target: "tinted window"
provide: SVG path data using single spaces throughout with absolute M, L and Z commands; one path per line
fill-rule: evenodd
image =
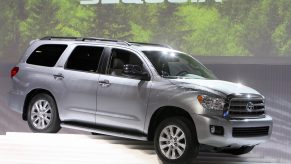
M 79 46 L 75 48 L 68 60 L 66 66 L 67 69 L 79 70 L 81 71 L 96 72 L 98 68 L 99 62 L 104 48 L 100 47 L 83 46 Z
M 111 58 L 109 66 L 108 73 L 109 74 L 117 76 L 122 76 L 123 68 L 124 65 L 128 64 L 137 65 L 143 68 L 142 66 L 143 66 L 142 62 L 138 57 L 137 55 L 129 51 L 124 50 L 120 49 L 112 49 Z
M 38 65 L 42 66 L 53 67 L 57 62 L 60 57 L 64 51 L 66 49 L 67 45 L 41 45 L 35 50 L 33 52 L 30 56 L 27 61 L 28 64 Z

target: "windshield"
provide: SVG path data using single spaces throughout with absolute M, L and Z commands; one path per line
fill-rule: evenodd
M 165 78 L 180 78 L 199 79 L 216 79 L 215 75 L 211 72 L 208 69 L 193 58 L 187 55 L 181 53 L 162 51 L 142 51 L 151 62 L 159 74 L 161 76 Z

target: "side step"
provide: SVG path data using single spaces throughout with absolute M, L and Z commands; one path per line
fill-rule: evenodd
M 67 128 L 77 130 L 89 132 L 102 134 L 112 136 L 124 138 L 138 140 L 143 141 L 147 141 L 147 137 L 145 135 L 139 134 L 132 134 L 126 133 L 119 131 L 113 131 L 96 128 L 79 125 L 77 125 L 66 123 L 61 123 L 61 127 L 63 128 Z

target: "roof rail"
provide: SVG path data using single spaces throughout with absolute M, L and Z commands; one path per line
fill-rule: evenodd
M 155 46 L 160 47 L 171 48 L 171 49 L 173 48 L 167 45 L 157 44 L 151 43 L 135 42 L 128 42 L 120 40 L 112 39 L 101 38 L 93 37 L 59 37 L 51 36 L 47 36 L 40 39 L 41 40 L 66 40 L 83 41 L 102 41 L 113 42 L 120 43 L 124 44 L 128 46 L 135 45 L 142 45 Z
M 130 44 L 128 42 L 120 40 L 112 39 L 101 38 L 93 37 L 57 37 L 51 36 L 47 36 L 40 39 L 41 40 L 56 40 L 54 39 L 59 40 L 57 39 L 64 40 L 68 40 L 83 41 L 100 41 L 115 42 L 122 43 L 127 45 L 130 46 Z
M 79 38 L 77 37 L 59 37 L 51 36 L 47 36 L 40 39 L 41 40 L 49 40 L 58 39 L 71 40 L 76 40 Z
M 82 41 L 87 41 L 85 40 L 91 41 L 89 40 L 94 41 L 96 40 L 97 41 L 103 41 L 114 42 L 123 43 L 129 46 L 131 45 L 126 41 L 114 39 L 101 38 L 91 37 L 85 37 L 85 39 L 84 37 Z
M 129 44 L 136 45 L 145 45 L 152 46 L 163 47 L 172 49 L 172 47 L 168 45 L 159 44 L 151 43 L 136 42 L 128 42 Z

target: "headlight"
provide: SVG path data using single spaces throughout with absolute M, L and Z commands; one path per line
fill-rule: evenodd
M 206 109 L 218 111 L 222 111 L 224 108 L 225 103 L 224 99 L 220 98 L 212 97 L 205 95 L 198 95 L 197 98 L 200 104 Z

